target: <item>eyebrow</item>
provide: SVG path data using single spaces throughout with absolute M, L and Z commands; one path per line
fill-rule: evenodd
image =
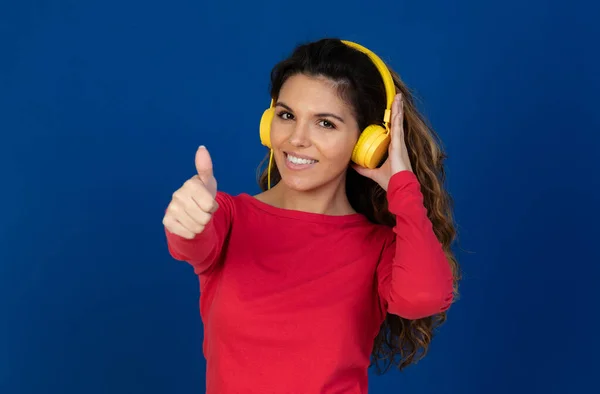
M 320 117 L 331 117 L 336 119 L 343 123 L 345 123 L 344 119 L 339 116 L 332 113 L 317 113 L 319 114 L 315 114 L 315 116 Z M 282 102 L 278 101 L 275 105 L 275 107 L 280 106 L 291 112 L 293 112 L 293 111 L 289 106 Z

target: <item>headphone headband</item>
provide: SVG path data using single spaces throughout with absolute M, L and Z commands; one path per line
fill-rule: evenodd
M 367 55 L 376 67 L 381 75 L 385 87 L 386 95 L 386 107 L 384 115 L 384 123 L 388 130 L 391 117 L 391 110 L 396 92 L 396 90 L 393 78 L 388 68 L 385 64 L 374 52 L 359 44 L 345 40 L 340 40 L 345 44 Z

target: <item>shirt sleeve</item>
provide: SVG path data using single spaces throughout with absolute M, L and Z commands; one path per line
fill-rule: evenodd
M 206 226 L 204 230 L 193 239 L 186 239 L 170 232 L 165 228 L 168 250 L 173 258 L 180 261 L 185 261 L 192 265 L 197 275 L 204 274 L 215 266 L 218 262 L 222 255 L 222 251 L 229 236 L 233 215 L 233 204 L 230 196 L 219 191 L 216 196 L 216 200 L 219 206 Z
M 453 300 L 453 278 L 450 266 L 442 247 L 433 230 L 432 224 L 428 217 L 417 177 L 410 171 L 402 171 L 393 175 L 390 181 L 387 194 L 388 208 L 396 218 L 396 224 L 393 230 L 393 235 L 384 248 L 377 270 L 378 289 L 383 306 L 387 312 L 411 320 L 432 316 L 447 310 Z

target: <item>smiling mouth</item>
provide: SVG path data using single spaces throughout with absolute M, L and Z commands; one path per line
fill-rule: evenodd
M 318 162 L 318 160 L 316 160 L 308 158 L 295 156 L 295 155 L 290 153 L 284 152 L 285 157 L 287 162 L 288 162 L 295 165 L 307 165 L 314 164 Z

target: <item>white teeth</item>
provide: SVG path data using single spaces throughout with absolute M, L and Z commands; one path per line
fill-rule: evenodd
M 294 164 L 312 164 L 318 162 L 315 160 L 311 160 L 300 158 L 295 157 L 288 154 L 287 156 L 287 160 Z

